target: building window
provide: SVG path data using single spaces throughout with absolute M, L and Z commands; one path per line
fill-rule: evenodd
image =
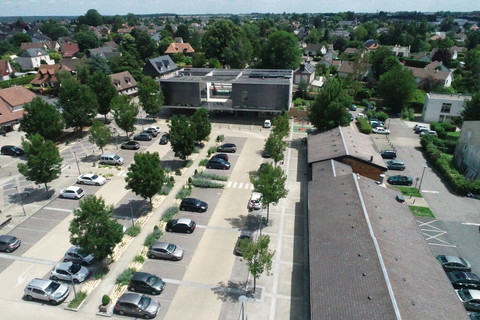
M 444 113 L 450 113 L 451 108 L 451 104 L 449 103 L 443 103 L 442 105 L 441 112 Z

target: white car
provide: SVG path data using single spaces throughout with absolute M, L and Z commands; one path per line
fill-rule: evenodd
M 51 276 L 52 280 L 58 281 L 56 280 L 72 281 L 75 283 L 80 283 L 86 280 L 90 274 L 90 271 L 85 267 L 75 263 L 71 262 L 59 262 L 56 266 L 51 272 Z
M 271 125 L 271 120 L 268 120 L 268 119 L 264 121 L 263 127 L 266 128 L 270 128 L 272 124 Z
M 261 200 L 263 195 L 262 194 L 257 192 L 253 192 L 247 206 L 249 210 L 257 210 L 261 209 L 262 205 L 262 204 Z
M 95 174 L 87 173 L 89 174 L 84 174 L 79 176 L 77 179 L 77 183 L 79 184 L 83 184 L 99 186 L 105 184 L 107 180 L 103 177 Z
M 383 127 L 377 127 L 373 129 L 373 132 L 377 134 L 383 134 L 387 135 L 390 134 L 390 130 L 386 129 Z
M 161 132 L 161 130 L 159 126 L 152 126 L 145 129 L 146 130 L 153 130 L 157 132 L 157 134 Z
M 62 190 L 60 193 L 59 197 L 62 198 L 75 199 L 77 200 L 83 197 L 85 194 L 84 190 L 78 187 L 74 186 L 71 186 L 67 188 Z

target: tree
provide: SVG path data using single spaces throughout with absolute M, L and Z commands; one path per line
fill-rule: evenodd
M 308 92 L 308 86 L 309 88 L 308 82 L 304 79 L 302 78 L 298 84 L 297 89 L 298 94 L 300 95 L 302 99 L 305 99 L 305 96 Z
M 61 134 L 64 127 L 64 123 L 62 115 L 55 106 L 38 97 L 32 100 L 31 102 L 24 105 L 25 116 L 20 121 L 20 130 L 25 131 L 28 137 L 36 133 L 41 135 L 44 139 L 51 140 L 56 140 Z
M 96 35 L 91 31 L 83 31 L 76 33 L 74 37 L 78 44 L 80 50 L 82 51 L 86 51 L 86 50 L 98 47 L 98 39 Z
M 88 63 L 89 69 L 92 73 L 99 72 L 108 75 L 112 73 L 111 68 L 107 59 L 101 55 L 97 54 L 92 54 L 88 60 Z
M 105 200 L 101 197 L 97 197 L 94 195 L 88 195 L 79 203 L 79 207 L 74 212 L 74 217 L 70 223 L 69 229 L 70 235 L 70 242 L 74 245 L 78 246 L 86 253 L 94 253 L 95 257 L 101 260 L 112 254 L 113 250 L 123 237 L 123 233 L 121 225 L 112 217 L 113 209 L 113 205 L 105 205 Z
M 106 116 L 110 111 L 110 104 L 113 98 L 118 94 L 117 91 L 113 85 L 110 77 L 103 73 L 96 71 L 92 76 L 88 78 L 88 85 L 92 90 L 95 94 L 97 99 L 98 105 L 98 113 L 104 115 L 106 121 Z
M 84 16 L 80 16 L 78 19 L 80 24 L 83 24 L 91 26 L 98 26 L 102 24 L 103 22 L 103 17 L 99 14 L 97 10 L 93 9 L 89 9 Z
M 276 133 L 272 131 L 266 141 L 264 148 L 265 152 L 269 154 L 272 158 L 274 161 L 276 167 L 277 163 L 283 160 L 284 158 L 284 152 L 286 148 L 287 144 L 286 141 L 283 140 L 283 136 Z
M 175 115 L 170 118 L 169 129 L 169 137 L 171 145 L 176 157 L 178 157 L 183 160 L 186 160 L 187 157 L 193 153 L 194 147 L 194 143 L 196 135 L 195 128 L 185 115 Z
M 182 24 L 177 26 L 176 37 L 182 37 L 182 38 L 184 42 L 188 42 L 190 37 L 190 32 L 187 24 Z
M 79 82 L 70 75 L 61 76 L 60 84 L 61 82 L 58 99 L 58 103 L 63 109 L 63 116 L 65 120 L 66 127 L 71 127 L 75 128 L 79 131 L 85 126 L 90 125 L 97 114 L 98 106 L 98 102 L 95 94 L 88 86 L 80 84 Z
M 288 191 L 285 187 L 286 180 L 287 178 L 283 171 L 281 167 L 273 167 L 271 163 L 267 163 L 258 170 L 258 176 L 252 177 L 251 181 L 256 191 L 262 193 L 262 199 L 263 205 L 267 207 L 267 224 L 269 219 L 269 208 L 270 204 L 276 205 L 280 199 L 286 197 L 288 193 Z
M 463 118 L 463 121 L 470 121 L 468 120 L 476 121 L 480 120 L 480 93 L 475 93 L 477 94 L 473 95 L 471 100 L 465 102 L 465 107 L 461 114 Z
M 133 162 L 128 169 L 127 175 L 125 179 L 127 184 L 126 189 L 132 190 L 137 195 L 139 195 L 145 199 L 149 199 L 150 207 L 152 204 L 152 197 L 161 192 L 165 179 L 164 171 L 161 165 L 161 161 L 158 152 L 151 153 L 147 152 L 145 153 L 135 153 Z
M 246 263 L 250 273 L 252 274 L 254 283 L 253 290 L 254 294 L 256 290 L 256 280 L 260 277 L 262 273 L 266 271 L 269 276 L 271 271 L 273 258 L 275 251 L 271 251 L 269 248 L 270 238 L 268 235 L 262 235 L 255 241 L 249 241 L 245 239 L 240 244 L 243 252 L 242 256 Z
M 58 21 L 51 19 L 49 21 L 45 22 L 43 22 L 41 26 L 39 28 L 42 33 L 46 34 L 50 39 L 55 41 L 59 38 L 68 36 L 69 34 L 68 29 L 63 26 L 60 25 Z
M 381 46 L 370 55 L 370 61 L 374 77 L 378 79 L 380 78 L 380 76 L 389 71 L 399 64 L 398 59 L 394 57 L 390 48 L 385 46 Z
M 60 167 L 62 160 L 58 149 L 54 143 L 50 140 L 45 140 L 40 134 L 34 134 L 29 137 L 29 139 L 22 142 L 23 149 L 24 149 L 27 156 L 27 161 L 24 163 L 19 163 L 17 167 L 20 173 L 28 180 L 33 181 L 37 184 L 44 184 L 46 191 L 48 191 L 47 183 L 52 181 L 59 177 L 61 172 Z
M 230 40 L 227 47 L 224 50 L 223 55 L 224 53 L 225 63 L 228 64 L 232 68 L 237 69 L 241 69 L 245 68 L 250 61 L 253 53 L 253 49 L 247 37 L 243 33 L 243 35 Z
M 377 94 L 384 99 L 384 105 L 391 107 L 392 111 L 396 112 L 400 112 L 406 104 L 407 102 L 411 100 L 415 92 L 417 85 L 415 78 L 410 70 L 406 69 L 401 66 L 398 66 L 381 76 L 377 86 Z
M 350 121 L 348 112 L 345 109 L 352 104 L 352 99 L 345 91 L 340 80 L 332 78 L 323 87 L 310 108 L 309 113 L 310 122 L 319 130 L 328 130 L 336 127 L 340 125 L 344 126 L 348 125 Z
M 158 45 L 158 50 L 161 55 L 164 55 L 166 51 L 170 44 L 174 42 L 173 38 L 169 37 L 166 37 L 161 39 Z
M 92 125 L 89 130 L 90 135 L 89 138 L 89 143 L 93 143 L 99 147 L 103 154 L 103 147 L 104 147 L 110 142 L 111 138 L 111 134 L 110 130 L 104 123 L 99 120 L 95 119 L 92 124 Z
M 129 134 L 129 133 L 134 131 L 135 129 L 134 125 L 136 121 L 136 116 L 138 115 L 139 109 L 136 104 L 131 102 L 128 96 L 124 95 L 118 95 L 113 98 L 110 106 L 114 115 L 116 125 L 126 132 L 127 139 Z
M 161 107 L 164 103 L 164 98 L 162 90 L 160 88 L 160 84 L 152 78 L 146 76 L 143 77 L 138 85 L 138 89 L 139 101 L 142 106 L 143 110 L 148 114 L 152 115 L 152 117 L 159 112 Z
M 21 46 L 21 43 L 28 42 L 32 42 L 32 38 L 29 34 L 25 33 L 16 33 L 10 38 L 10 42 L 16 46 L 19 47 Z
M 287 137 L 290 131 L 290 126 L 288 116 L 286 112 L 282 111 L 281 114 L 280 114 L 273 119 L 273 127 L 272 131 L 276 134 L 277 134 L 283 137 L 283 138 Z
M 276 31 L 269 35 L 262 54 L 262 64 L 264 68 L 279 69 L 296 69 L 300 62 L 302 54 L 298 44 L 298 40 L 294 34 L 284 31 Z
M 205 54 L 207 58 L 216 58 L 223 63 L 225 60 L 224 51 L 226 47 L 228 47 L 229 42 L 238 37 L 241 33 L 241 28 L 235 24 L 230 20 L 221 19 L 216 21 L 210 26 L 209 26 L 202 39 L 202 44 Z
M 138 33 L 138 34 L 135 38 L 136 47 L 139 55 L 139 59 L 144 60 L 150 58 L 157 50 L 157 46 L 155 42 L 146 31 L 142 31 Z
M 200 141 L 204 140 L 210 135 L 211 131 L 211 123 L 209 119 L 208 112 L 209 111 L 205 108 L 198 108 L 192 116 L 190 120 L 190 121 L 194 128 L 195 132 L 195 141 Z

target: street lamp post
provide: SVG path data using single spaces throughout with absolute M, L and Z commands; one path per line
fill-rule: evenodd
M 423 181 L 425 170 L 427 167 L 428 166 L 424 165 L 423 172 L 422 171 L 422 176 L 421 176 L 419 185 L 418 190 L 419 191 L 421 190 L 421 186 Z
M 19 193 L 18 188 L 16 185 L 15 188 L 17 193 L 17 197 L 20 204 L 21 205 L 24 216 L 26 216 L 26 214 L 23 204 L 21 197 Z
M 79 166 L 79 162 L 77 157 L 76 152 L 72 152 L 74 153 L 75 160 L 77 167 L 79 175 L 81 175 L 80 169 Z
M 245 320 L 245 315 L 244 304 L 247 300 L 247 297 L 244 295 L 240 295 L 242 296 L 239 296 L 238 300 L 241 304 L 241 319 L 244 320 Z

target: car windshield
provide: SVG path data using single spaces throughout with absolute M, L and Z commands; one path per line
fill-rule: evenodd
M 147 308 L 150 303 L 151 300 L 152 299 L 146 296 L 142 296 L 141 300 L 140 298 L 139 304 L 138 302 L 140 308 L 144 310 Z
M 45 289 L 45 292 L 49 294 L 52 294 L 59 288 L 60 284 L 55 282 L 51 282 L 49 286 Z
M 152 286 L 158 281 L 158 277 L 157 277 L 153 275 L 149 277 L 148 277 L 146 281 L 146 283 L 150 285 L 151 286 Z
M 8 240 L 8 244 L 13 244 L 17 239 L 13 237 Z
M 80 194 L 83 193 L 83 189 L 79 188 L 76 192 L 78 193 L 76 194 Z
M 93 180 L 96 180 L 98 177 L 99 176 L 95 174 L 91 176 L 92 181 Z
M 72 274 L 76 274 L 79 270 L 80 272 L 81 266 L 77 264 L 72 264 L 70 268 L 69 267 L 69 272 Z
M 114 158 L 115 160 L 119 160 L 121 158 L 117 155 L 115 155 Z
M 175 251 L 176 247 L 177 246 L 173 244 L 169 244 L 167 247 L 167 251 L 171 253 Z
M 471 300 L 473 299 L 469 291 L 467 290 L 459 290 L 458 292 L 459 296 L 463 299 L 462 300 L 466 301 Z

